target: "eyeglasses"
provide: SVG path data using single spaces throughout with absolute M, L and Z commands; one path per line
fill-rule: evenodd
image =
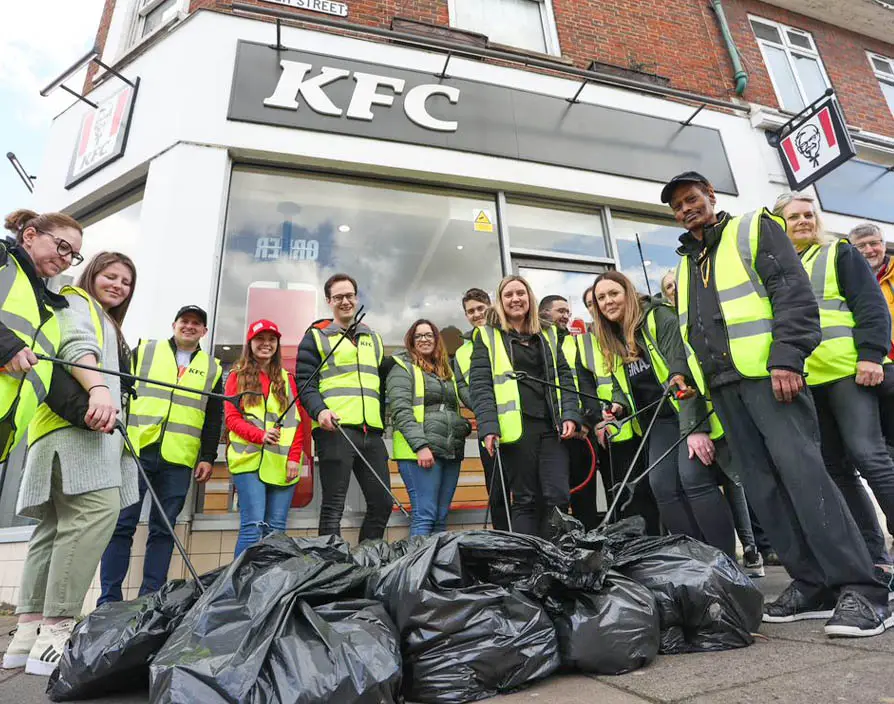
M 435 337 L 434 333 L 423 333 L 414 335 L 414 340 L 421 341 L 434 341 Z
M 36 230 L 39 234 L 48 236 L 52 238 L 56 244 L 58 254 L 62 257 L 70 257 L 71 262 L 71 266 L 77 266 L 85 260 L 79 253 L 74 251 L 70 243 L 63 239 L 56 237 L 50 233 L 40 230 Z
M 877 240 L 863 241 L 854 244 L 855 248 L 860 251 L 871 249 L 884 246 L 884 242 L 880 239 L 875 239 Z
M 356 300 L 356 294 L 339 294 L 331 296 L 330 300 L 335 303 L 339 304 L 343 302 L 352 302 Z

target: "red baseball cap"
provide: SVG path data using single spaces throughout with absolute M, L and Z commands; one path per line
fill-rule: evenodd
M 276 324 L 269 320 L 265 319 L 260 319 L 249 325 L 247 336 L 247 341 L 251 341 L 254 337 L 263 332 L 271 332 L 276 335 L 277 338 L 281 338 L 281 334 Z

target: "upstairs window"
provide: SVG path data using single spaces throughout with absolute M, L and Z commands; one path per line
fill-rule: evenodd
M 781 108 L 791 112 L 798 112 L 822 95 L 830 84 L 812 37 L 810 33 L 764 19 L 750 18 L 751 25 L 758 42 Z
M 879 81 L 881 90 L 893 115 L 894 115 L 894 59 L 887 58 L 879 55 L 869 53 L 868 56 L 875 75 Z
M 449 0 L 449 11 L 451 26 L 461 29 L 486 35 L 491 42 L 540 53 L 559 55 L 558 39 L 550 0 Z

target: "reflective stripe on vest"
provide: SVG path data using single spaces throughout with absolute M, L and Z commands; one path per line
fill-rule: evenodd
M 458 380 L 468 385 L 469 381 L 469 376 L 471 365 L 471 358 L 474 345 L 472 341 L 468 339 L 455 353 L 456 366 L 459 376 Z
M 596 334 L 589 332 L 585 334 L 577 336 L 577 343 L 582 365 L 593 374 L 597 385 L 597 397 L 610 405 L 613 401 L 613 386 L 611 373 L 605 368 L 604 359 Z M 619 443 L 632 439 L 635 432 L 639 433 L 638 426 L 635 420 L 621 426 L 619 430 L 615 430 L 610 427 L 606 429 L 612 442 Z
M 642 329 L 656 378 L 663 389 L 670 377 L 668 364 L 657 343 L 657 321 L 654 307 L 646 316 L 645 324 Z M 713 413 L 709 416 L 710 436 L 712 440 L 717 440 L 723 437 L 724 431 L 717 414 Z M 676 411 L 680 413 L 680 402 L 671 395 L 670 401 Z M 713 406 L 709 399 L 703 395 L 708 411 L 712 410 Z
M 729 344 L 732 364 L 744 378 L 765 378 L 769 376 L 767 366 L 772 338 L 773 311 L 765 288 L 758 276 L 753 264 L 758 245 L 761 217 L 765 215 L 772 218 L 785 230 L 785 221 L 762 209 L 745 215 L 730 219 L 722 231 L 714 256 L 711 280 L 716 289 Z M 678 314 L 683 341 L 689 343 L 690 258 L 684 255 L 680 263 L 677 276 Z
M 28 276 L 22 269 L 15 256 L 10 253 L 5 266 L 0 269 L 0 322 L 10 330 L 35 353 L 55 357 L 60 338 L 58 320 L 53 313 L 45 321 L 41 321 L 41 307 Z M 52 376 L 52 362 L 39 361 L 29 372 L 23 374 L 4 370 L 0 374 L 0 423 L 11 427 L 0 447 L 0 462 L 5 461 L 9 454 L 22 438 L 38 408 L 47 396 Z
M 342 424 L 350 426 L 367 426 L 379 430 L 383 429 L 380 402 L 380 382 L 379 371 L 384 357 L 384 346 L 380 336 L 373 332 L 360 332 L 355 346 L 350 340 L 340 344 L 321 370 L 319 378 L 319 391 L 328 408 L 338 416 Z M 329 332 L 330 328 L 325 330 L 315 329 L 311 330 L 322 360 L 327 356 L 342 336 L 342 332 Z M 315 421 L 313 427 L 319 427 Z
M 293 405 L 282 421 L 279 442 L 275 445 L 260 445 L 249 443 L 232 431 L 228 435 L 227 459 L 229 471 L 234 474 L 258 471 L 260 479 L 267 484 L 282 486 L 288 486 L 298 483 L 300 476 L 287 482 L 287 468 L 288 456 L 299 428 L 300 419 L 297 405 Z M 261 400 L 256 396 L 244 396 L 242 410 L 244 418 L 257 427 L 266 431 L 273 429 L 282 411 L 278 402 L 272 393 L 268 393 L 267 397 Z M 281 370 L 282 377 L 285 384 L 287 406 L 293 399 L 288 372 Z
M 812 289 L 819 307 L 822 341 L 806 360 L 805 367 L 807 384 L 813 386 L 827 383 L 855 375 L 858 358 L 858 353 L 853 335 L 855 320 L 840 289 L 837 272 L 838 241 L 830 245 L 813 245 L 803 254 L 801 261 L 810 279 Z
M 137 382 L 135 388 L 137 396 L 131 403 L 128 425 L 128 434 L 137 451 L 160 441 L 162 458 L 172 464 L 194 467 L 198 461 L 201 448 L 201 434 L 204 423 L 208 397 L 188 392 L 192 389 L 211 393 L 222 375 L 221 363 L 201 349 L 193 356 L 184 374 L 180 376 L 175 353 L 167 340 L 149 340 L 138 345 L 136 357 L 137 375 L 177 385 L 179 390 Z
M 59 416 L 44 404 L 39 407 L 28 428 L 28 445 L 32 445 L 47 434 L 64 427 L 71 427 L 70 423 Z M 62 296 L 79 296 L 87 302 L 94 334 L 99 350 L 104 350 L 104 342 L 103 321 L 105 314 L 100 304 L 84 290 L 73 286 L 65 286 L 59 291 Z

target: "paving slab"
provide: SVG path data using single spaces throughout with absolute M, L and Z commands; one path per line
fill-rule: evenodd
M 806 668 L 798 672 L 761 680 L 742 687 L 698 696 L 685 700 L 686 704 L 765 704 L 771 702 L 783 702 L 787 704 L 894 704 L 894 663 L 889 655 L 864 655 L 842 662 Z
M 578 675 L 563 675 L 553 677 L 514 693 L 500 696 L 487 700 L 496 704 L 650 704 L 647 700 L 586 676 Z
M 824 634 L 823 627 L 825 622 L 821 620 L 810 620 L 784 624 L 763 624 L 760 633 L 770 638 L 808 643 L 818 643 L 846 649 L 874 653 L 883 653 L 894 654 L 894 630 L 890 630 L 879 636 L 867 638 L 844 638 L 830 639 Z

